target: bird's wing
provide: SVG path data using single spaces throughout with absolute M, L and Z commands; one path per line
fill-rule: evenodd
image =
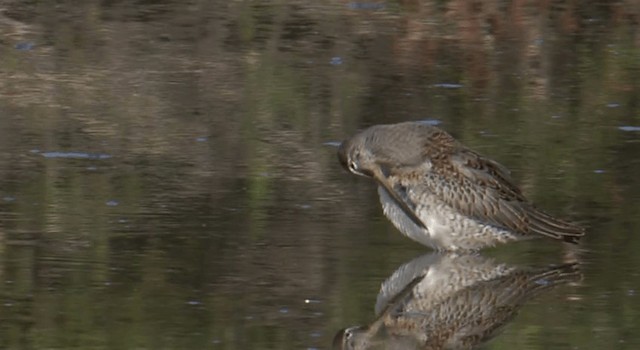
M 584 229 L 557 219 L 537 209 L 525 199 L 520 190 L 513 183 L 507 169 L 498 163 L 483 157 L 468 149 L 459 149 L 454 152 L 442 154 L 437 158 L 431 159 L 431 169 L 424 174 L 424 179 L 418 183 L 423 192 L 436 196 L 445 203 L 457 211 L 465 215 L 498 227 L 508 229 L 522 234 L 537 233 L 555 238 L 573 241 L 584 234 Z

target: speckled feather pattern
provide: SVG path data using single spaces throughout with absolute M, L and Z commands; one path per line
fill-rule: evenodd
M 578 265 L 574 263 L 540 268 L 521 267 L 498 264 L 492 260 L 475 254 L 468 255 L 452 253 L 444 254 L 433 253 L 413 260 L 401 267 L 383 283 L 376 307 L 376 319 L 366 326 L 348 328 L 338 333 L 334 341 L 334 348 L 349 349 L 474 349 L 498 334 L 501 329 L 514 317 L 525 302 L 542 292 L 561 285 L 579 281 L 581 277 Z
M 343 166 L 353 173 L 373 178 L 379 186 L 379 193 L 384 213 L 404 235 L 438 250 L 476 250 L 488 246 L 538 236 L 544 236 L 575 243 L 585 233 L 583 228 L 556 218 L 541 211 L 528 201 L 511 179 L 509 172 L 504 166 L 465 147 L 444 131 L 436 127 L 417 122 L 407 122 L 398 124 L 373 126 L 343 142 L 338 153 L 339 159 Z

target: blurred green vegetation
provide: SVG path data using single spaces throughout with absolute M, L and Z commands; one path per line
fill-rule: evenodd
M 316 4 L 298 1 L 217 1 L 185 2 L 169 1 L 93 1 L 77 2 L 3 1 L 0 10 L 0 348 L 119 348 L 277 349 L 326 347 L 336 329 L 371 320 L 379 284 L 400 265 L 425 251 L 399 235 L 382 216 L 372 183 L 346 175 L 335 161 L 335 149 L 325 143 L 340 140 L 367 125 L 433 118 L 462 142 L 508 166 L 529 197 L 550 212 L 585 223 L 590 228 L 585 243 L 585 282 L 536 300 L 488 349 L 608 348 L 635 349 L 639 345 L 640 307 L 637 301 L 640 200 L 638 131 L 622 131 L 619 126 L 640 126 L 640 5 L 633 0 L 604 2 L 388 1 L 373 9 L 360 2 L 328 1 Z M 559 263 L 563 253 L 540 242 L 528 242 L 489 253 L 526 264 Z M 110 159 L 45 158 L 47 151 L 109 154 Z

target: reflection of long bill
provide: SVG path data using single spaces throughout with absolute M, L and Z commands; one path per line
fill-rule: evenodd
M 577 263 L 571 263 L 543 268 L 516 267 L 497 263 L 490 259 L 477 255 L 438 254 L 432 253 L 420 257 L 400 267 L 383 283 L 375 307 L 377 318 L 367 326 L 357 326 L 344 329 L 336 334 L 333 345 L 336 349 L 459 349 L 473 348 L 486 342 L 496 336 L 505 324 L 512 320 L 521 306 L 539 293 L 567 283 L 578 281 L 581 277 Z

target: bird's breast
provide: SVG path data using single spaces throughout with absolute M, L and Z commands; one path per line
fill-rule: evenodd
M 384 213 L 399 231 L 408 237 L 420 243 L 438 250 L 475 250 L 487 246 L 492 246 L 500 242 L 516 239 L 510 232 L 496 228 L 469 217 L 455 210 L 433 195 L 426 193 L 415 194 L 409 189 L 406 194 L 415 204 L 415 215 L 424 224 L 425 228 L 418 227 L 382 186 L 377 188 Z

